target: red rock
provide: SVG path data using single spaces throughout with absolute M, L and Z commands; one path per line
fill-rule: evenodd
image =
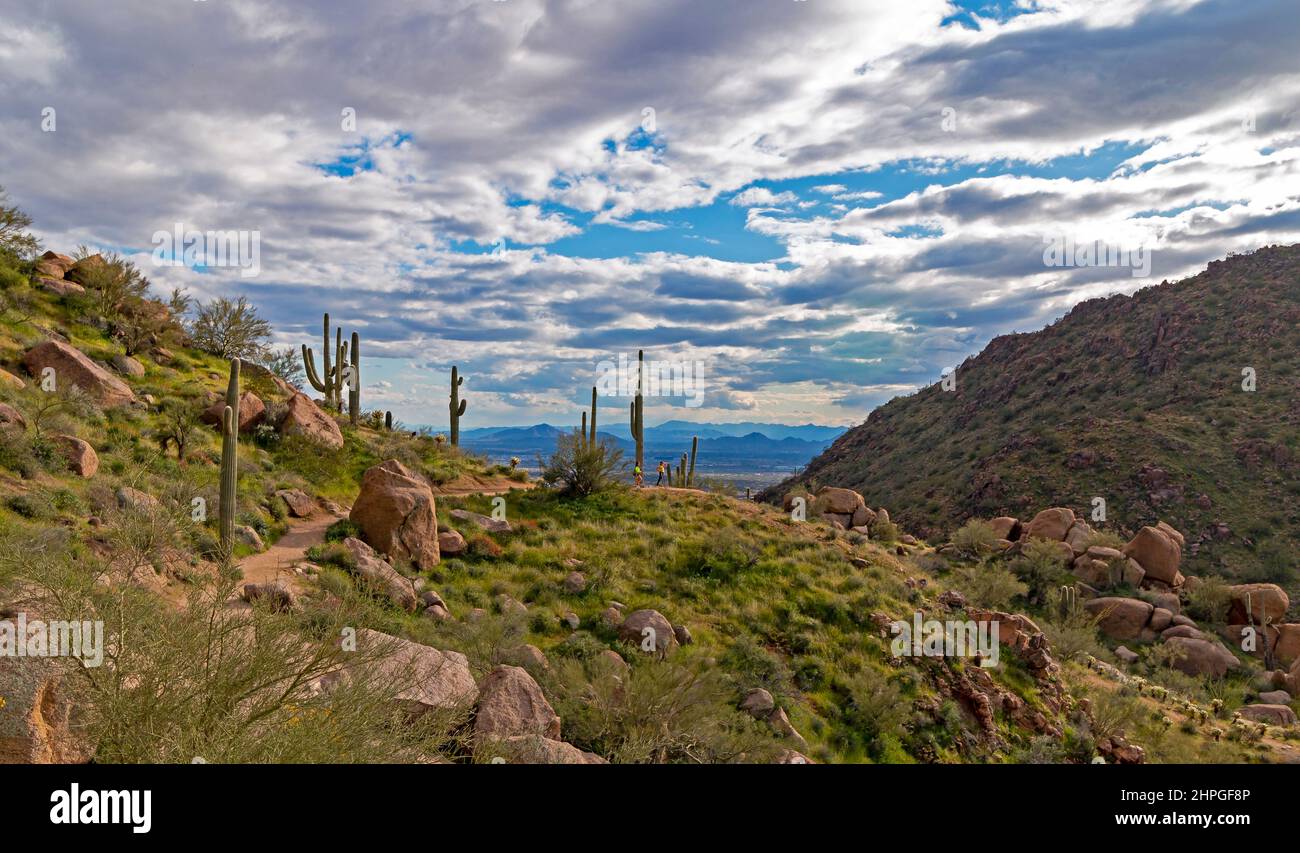
M 437 564 L 440 558 L 434 495 L 428 483 L 393 458 L 369 469 L 363 475 L 361 490 L 348 517 L 361 529 L 365 540 L 379 551 L 395 558 L 409 559 L 420 568 L 429 568 Z
M 279 427 L 281 434 L 286 436 L 300 435 L 309 440 L 331 449 L 341 449 L 344 445 L 343 435 L 337 423 L 304 394 L 296 393 L 287 401 L 287 411 Z
M 84 478 L 91 478 L 97 473 L 99 462 L 96 452 L 89 443 L 77 437 L 65 435 L 56 435 L 51 438 L 60 453 L 65 459 L 70 470 Z
M 83 353 L 66 343 L 56 340 L 47 340 L 31 348 L 25 355 L 23 361 L 30 373 L 40 381 L 44 369 L 52 367 L 57 390 L 76 386 L 101 407 L 110 408 L 130 404 L 136 400 L 130 386 L 95 363 Z
M 249 432 L 258 424 L 263 421 L 266 415 L 266 408 L 263 402 L 257 395 L 250 391 L 245 391 L 240 395 L 239 402 L 238 423 L 240 432 Z M 224 396 L 205 409 L 201 416 L 202 422 L 210 424 L 220 424 L 226 404 Z

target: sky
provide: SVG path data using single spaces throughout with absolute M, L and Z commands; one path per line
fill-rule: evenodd
M 81 243 L 133 258 L 161 296 L 180 286 L 199 299 L 245 295 L 275 327 L 275 344 L 321 348 L 321 313 L 362 339 L 363 407 L 391 410 L 403 423 L 446 424 L 451 365 L 464 374 L 465 427 L 576 422 L 605 363 L 645 350 L 647 359 L 691 367 L 701 391 L 647 398 L 647 420 L 856 424 L 882 402 L 933 382 L 999 334 L 1043 328 L 1080 301 L 1192 275 L 1216 257 L 1300 239 L 1300 23 L 1293 3 L 1246 0 L 970 0 L 274 0 L 0 0 L 0 181 L 48 248 L 68 252 Z M 177 224 L 194 231 L 245 231 L 257 235 L 257 274 L 203 254 L 176 263 L 155 236 Z M 604 397 L 601 417 L 627 420 L 627 398 Z M 1078 249 L 1101 243 L 1112 250 L 1108 267 Z

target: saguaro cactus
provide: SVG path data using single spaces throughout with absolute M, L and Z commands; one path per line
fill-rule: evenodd
M 1077 604 L 1077 593 L 1076 588 L 1072 585 L 1060 586 L 1060 597 L 1058 603 L 1058 608 L 1060 619 L 1066 619 L 1076 610 Z
M 349 393 L 349 418 L 352 426 L 357 426 L 360 414 L 360 391 L 361 383 L 359 357 L 359 333 L 354 331 L 351 336 L 350 373 L 348 377 Z
M 385 430 L 391 432 L 393 427 L 393 419 L 391 410 L 385 412 L 384 424 Z
M 635 465 L 644 469 L 644 403 L 643 390 L 644 368 L 644 350 L 638 350 L 638 367 L 637 390 L 634 400 L 630 405 L 631 425 L 631 431 L 635 444 Z
M 584 441 L 586 440 L 588 434 L 587 419 L 587 412 L 583 411 L 581 415 L 580 438 Z
M 237 496 L 237 482 L 238 472 L 237 459 L 239 422 L 238 418 L 239 404 L 240 359 L 231 359 L 229 381 L 222 421 L 223 439 L 221 461 L 219 509 L 219 534 L 222 553 L 228 557 L 232 554 Z
M 459 446 L 459 425 L 460 417 L 465 413 L 467 401 L 461 400 L 459 396 L 459 388 L 463 383 L 464 377 L 459 375 L 458 366 L 453 366 L 452 370 L 450 402 L 449 406 L 450 416 L 450 442 L 452 446 Z
M 591 408 L 589 442 L 593 444 L 597 441 L 597 405 L 598 395 L 597 388 L 593 385 L 591 397 Z
M 341 329 L 336 331 L 335 358 L 332 365 L 330 351 L 330 316 L 326 312 L 323 316 L 323 373 L 317 373 L 312 349 L 302 344 L 302 354 L 306 376 L 312 387 L 317 391 L 325 395 L 326 404 L 342 410 L 341 392 L 347 349 L 347 345 L 343 342 Z
M 689 469 L 687 473 L 687 479 L 686 486 L 694 486 L 694 481 L 695 465 L 698 447 L 698 436 L 693 436 L 690 454 Z

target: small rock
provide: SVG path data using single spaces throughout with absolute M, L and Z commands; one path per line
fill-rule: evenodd
M 572 571 L 566 577 L 563 583 L 563 588 L 566 593 L 574 595 L 582 594 L 586 590 L 587 582 L 584 574 L 577 571 Z

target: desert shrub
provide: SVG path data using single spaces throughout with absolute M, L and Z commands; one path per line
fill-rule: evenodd
M 1095 740 L 1102 741 L 1127 732 L 1131 732 L 1143 715 L 1144 707 L 1138 699 L 1114 691 L 1096 690 L 1089 693 L 1091 732 Z
M 494 668 L 510 659 L 512 651 L 525 641 L 527 630 L 526 614 L 481 614 L 478 619 L 436 623 L 434 630 L 439 645 L 457 650 L 467 657 L 471 669 L 477 678 L 483 677 Z
M 688 540 L 679 544 L 677 550 L 678 570 L 688 575 L 727 583 L 756 566 L 761 552 L 754 544 L 732 529 L 726 529 L 709 535 Z
M 1107 547 L 1121 550 L 1128 543 L 1123 537 L 1113 532 L 1100 530 L 1094 530 L 1087 538 L 1085 543 L 1087 547 Z
M 265 345 L 271 334 L 271 324 L 258 316 L 256 308 L 249 304 L 246 297 L 241 296 L 234 300 L 222 297 L 215 298 L 199 308 L 189 331 L 195 347 L 224 359 L 240 358 L 257 362 L 263 360 Z
M 953 534 L 952 543 L 958 553 L 966 557 L 973 559 L 991 551 L 999 538 L 988 521 L 981 519 L 972 519 L 963 525 Z
M 889 680 L 885 674 L 873 668 L 867 668 L 850 680 L 846 686 L 847 702 L 844 709 L 845 721 L 853 731 L 861 736 L 869 752 L 878 756 L 890 741 L 899 737 L 907 720 L 910 704 L 904 700 L 901 689 Z
M 7 204 L 8 198 L 4 188 L 0 186 L 0 261 L 12 267 L 30 259 L 40 250 L 39 241 L 27 230 L 32 223 L 31 217 L 15 206 Z
M 1009 568 L 1028 586 L 1028 596 L 1031 601 L 1038 604 L 1046 602 L 1050 591 L 1064 584 L 1069 579 L 1062 553 L 1057 543 L 1048 540 L 1033 538 L 1026 543 L 1021 554 L 1011 561 Z
M 696 662 L 642 659 L 628 671 L 603 659 L 593 659 L 587 666 L 570 658 L 556 662 L 546 680 L 547 694 L 565 723 L 566 740 L 581 748 L 598 754 L 615 763 L 728 763 L 741 759 L 752 762 L 771 761 L 779 752 L 782 746 L 755 721 L 734 709 L 730 694 L 715 668 Z
M 1221 578 L 1210 576 L 1202 578 L 1202 582 L 1187 593 L 1186 611 L 1189 616 L 1199 622 L 1220 622 L 1226 618 L 1231 598 L 1228 586 Z
M 1027 585 L 1021 582 L 1015 574 L 1000 565 L 988 563 L 977 566 L 961 569 L 954 573 L 951 583 L 972 602 L 982 607 L 1005 611 L 1016 597 L 1025 595 L 1028 590 Z
M 617 474 L 624 468 L 622 451 L 608 441 L 589 442 L 578 430 L 558 436 L 556 450 L 547 462 L 538 458 L 542 482 L 550 486 L 559 486 L 564 494 L 579 497 L 590 495 L 615 485 Z
M 899 526 L 891 521 L 886 522 L 878 521 L 871 524 L 871 538 L 883 544 L 892 544 L 898 541 L 900 534 Z
M 733 641 L 722 656 L 720 661 L 722 669 L 737 691 L 741 691 L 759 687 L 766 689 L 775 696 L 789 695 L 792 691 L 792 674 L 784 658 L 764 647 L 752 638 L 743 635 Z
M 1075 659 L 1087 655 L 1108 659 L 1110 655 L 1099 639 L 1097 626 L 1101 616 L 1092 614 L 1080 607 L 1069 610 L 1064 613 L 1058 612 L 1055 616 L 1041 618 L 1039 624 L 1057 656 L 1063 660 Z
M 324 534 L 324 538 L 326 542 L 341 542 L 345 539 L 350 538 L 360 538 L 360 529 L 357 524 L 349 519 L 345 518 L 337 521 L 329 525 Z

